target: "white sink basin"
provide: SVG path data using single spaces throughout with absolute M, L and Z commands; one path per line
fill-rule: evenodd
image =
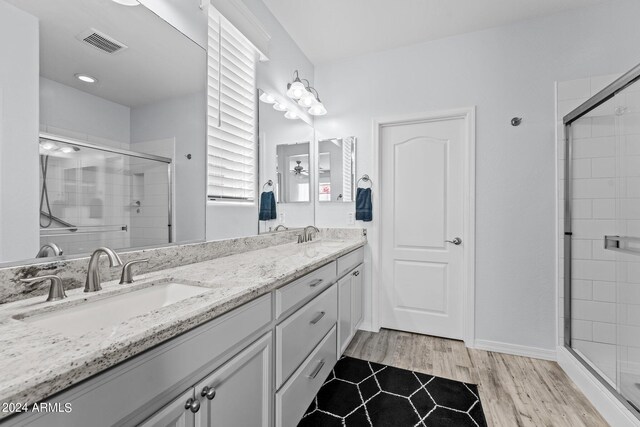
M 40 327 L 70 336 L 78 336 L 88 332 L 104 328 L 110 328 L 114 333 L 123 321 L 175 303 L 188 298 L 207 292 L 209 288 L 175 283 L 163 283 L 133 291 L 97 299 L 71 307 L 65 308 L 49 313 L 21 318 L 23 322 L 34 324 Z
M 316 240 L 318 241 L 313 241 L 311 242 L 316 242 L 320 245 L 322 245 L 328 247 L 338 247 L 344 245 L 345 241 L 343 240 Z

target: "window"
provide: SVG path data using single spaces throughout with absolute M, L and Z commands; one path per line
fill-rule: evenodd
M 256 68 L 258 53 L 254 46 L 214 8 L 209 7 L 208 48 L 208 90 L 207 127 L 208 177 L 207 192 L 209 200 L 254 201 L 257 184 L 257 111 L 256 86 Z

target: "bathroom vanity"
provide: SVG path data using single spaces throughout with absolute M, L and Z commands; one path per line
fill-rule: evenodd
M 27 300 L 9 304 L 2 311 L 12 316 L 0 326 L 4 331 L 11 326 L 36 335 L 51 352 L 50 360 L 43 351 L 41 366 L 31 371 L 17 372 L 23 375 L 2 391 L 2 401 L 15 403 L 43 401 L 58 409 L 60 413 L 23 413 L 0 420 L 1 425 L 60 426 L 158 425 L 195 426 L 295 426 L 304 413 L 362 321 L 364 238 L 279 245 L 144 275 L 133 285 L 106 284 L 96 297 L 87 297 L 78 290 L 64 302 L 50 303 L 48 308 L 32 313 L 34 303 Z M 165 286 L 169 283 L 189 287 L 201 287 L 207 290 L 145 315 L 135 317 L 116 328 L 103 327 L 87 332 L 47 331 L 47 323 L 36 325 L 28 319 L 88 304 L 98 304 L 111 298 L 121 298 Z M 64 412 L 65 403 L 70 403 L 71 412 Z M 130 286 L 125 294 L 122 286 Z

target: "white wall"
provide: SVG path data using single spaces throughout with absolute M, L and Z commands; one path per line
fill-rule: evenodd
M 205 207 L 206 192 L 205 188 L 206 178 L 206 100 L 203 92 L 140 107 L 133 108 L 131 114 L 131 147 L 135 151 L 137 142 L 170 138 L 175 138 L 175 166 L 174 183 L 175 192 L 174 217 L 177 242 L 201 241 L 205 238 Z M 186 158 L 187 154 L 191 154 L 191 159 Z
M 635 19 L 640 15 L 640 2 L 621 0 L 505 26 L 317 66 L 315 83 L 330 114 L 315 122 L 322 137 L 354 135 L 358 138 L 358 175 L 372 172 L 372 119 L 386 116 L 477 105 L 476 284 L 476 339 L 548 350 L 555 349 L 555 247 L 554 82 L 629 69 L 640 60 L 640 30 Z M 354 208 L 351 204 L 327 207 L 331 212 L 317 214 L 317 226 L 346 226 L 347 210 Z M 513 116 L 524 117 L 521 127 L 513 127 L 508 123 Z M 372 245 L 378 245 L 376 225 L 368 235 Z M 367 288 L 367 322 L 371 315 L 370 292 Z M 374 217 L 380 208 L 374 206 Z
M 14 261 L 34 257 L 39 247 L 38 218 L 38 89 L 39 56 L 38 22 L 35 18 L 0 0 L 0 70 L 0 261 Z
M 242 0 L 249 10 L 260 22 L 271 38 L 269 45 L 269 61 L 259 63 L 257 71 L 257 87 L 275 95 L 285 96 L 287 82 L 291 81 L 294 70 L 299 70 L 301 76 L 313 82 L 314 70 L 313 66 L 277 20 L 270 12 L 261 0 Z M 254 235 L 258 233 L 258 199 L 256 203 L 250 204 L 216 203 L 211 201 L 207 205 L 207 240 L 214 240 L 231 237 Z
M 127 149 L 130 141 L 130 108 L 128 107 L 76 89 L 46 78 L 40 77 L 40 125 L 42 130 L 55 134 Z

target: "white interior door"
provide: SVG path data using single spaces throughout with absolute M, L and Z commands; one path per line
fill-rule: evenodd
M 462 118 L 385 125 L 381 129 L 382 186 L 381 197 L 382 273 L 380 301 L 382 327 L 457 339 L 463 339 L 462 287 L 463 267 L 464 186 L 465 122 Z

